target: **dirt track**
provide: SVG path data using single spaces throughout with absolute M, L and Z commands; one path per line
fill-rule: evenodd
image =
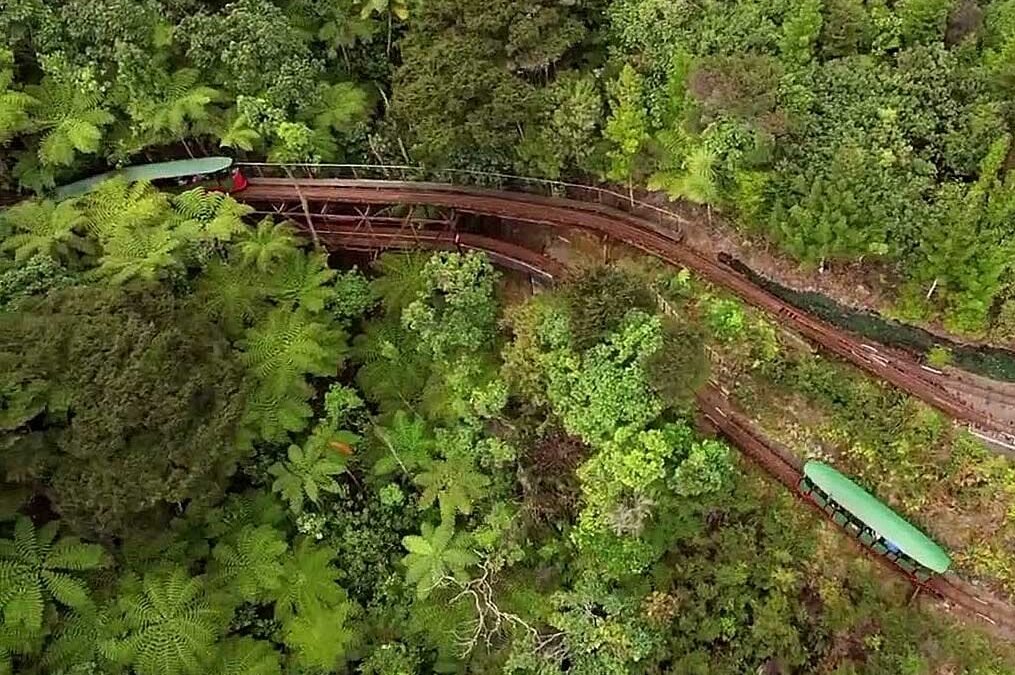
M 377 205 L 389 204 L 434 206 L 544 225 L 591 230 L 623 242 L 673 264 L 689 268 L 716 285 L 722 286 L 837 356 L 906 391 L 953 418 L 967 423 L 986 437 L 996 450 L 1015 455 L 1015 406 L 1008 405 L 1010 395 L 922 365 L 908 355 L 858 337 L 801 312 L 750 282 L 743 276 L 715 260 L 708 259 L 681 243 L 679 223 L 661 224 L 607 206 L 573 200 L 436 183 L 330 179 L 251 178 L 249 188 L 236 196 L 242 201 L 263 205 L 284 203 Z

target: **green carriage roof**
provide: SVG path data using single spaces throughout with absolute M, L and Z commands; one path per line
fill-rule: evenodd
M 946 572 L 952 561 L 944 550 L 915 527 L 851 480 L 833 468 L 821 462 L 808 461 L 803 469 L 807 478 L 841 506 L 867 525 L 885 539 L 895 544 L 904 553 L 924 566 L 938 573 Z
M 57 188 L 56 195 L 59 200 L 80 196 L 89 192 L 105 181 L 117 177 L 125 177 L 129 182 L 161 180 L 183 176 L 214 173 L 232 166 L 233 160 L 227 157 L 208 157 L 131 166 L 90 177 Z

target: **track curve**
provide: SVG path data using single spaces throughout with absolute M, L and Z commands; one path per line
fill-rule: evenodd
M 1002 419 L 959 398 L 948 386 L 951 381 L 947 373 L 931 370 L 891 349 L 872 343 L 799 311 L 719 262 L 703 256 L 682 243 L 679 230 L 603 205 L 567 199 L 436 183 L 375 180 L 251 178 L 249 188 L 235 196 L 240 200 L 254 204 L 303 201 L 314 204 L 397 205 L 418 205 L 448 208 L 458 211 L 550 226 L 585 229 L 613 238 L 674 265 L 687 267 L 709 281 L 725 288 L 835 355 L 915 396 L 954 419 L 965 422 L 988 438 L 1000 441 L 994 448 L 1012 455 L 1003 445 L 1015 445 L 1015 418 Z M 992 400 L 997 396 L 984 389 L 983 400 Z
M 565 276 L 566 268 L 550 258 L 525 248 L 489 237 L 462 234 L 457 237 L 445 234 L 425 233 L 408 234 L 400 228 L 327 227 L 315 229 L 319 238 L 329 244 L 347 250 L 429 249 L 452 250 L 459 248 L 486 252 L 496 264 L 525 273 L 534 274 L 549 282 Z M 802 476 L 802 462 L 786 448 L 766 436 L 729 401 L 728 394 L 718 382 L 711 381 L 696 394 L 698 407 L 706 423 L 726 438 L 766 472 L 789 489 L 798 500 L 811 506 L 824 520 L 830 520 L 827 514 L 799 492 L 798 486 Z M 850 537 L 862 552 L 875 558 L 893 572 L 904 576 L 919 587 L 927 590 L 944 601 L 990 624 L 1003 635 L 1015 634 L 1015 609 L 952 573 L 937 577 L 922 585 L 885 559 L 872 553 Z

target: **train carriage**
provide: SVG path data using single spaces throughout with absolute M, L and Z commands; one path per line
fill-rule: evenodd
M 804 475 L 799 484 L 799 491 L 828 514 L 834 522 L 848 532 L 869 550 L 889 560 L 917 581 L 923 583 L 936 575 L 944 573 L 951 564 L 950 558 L 942 548 L 923 533 L 850 479 L 826 464 L 816 461 L 808 461 L 804 467 Z
M 189 183 L 204 181 L 218 182 L 216 186 L 232 192 L 237 190 L 237 177 L 234 173 L 231 183 L 229 179 L 229 170 L 233 164 L 233 159 L 228 157 L 208 157 L 130 166 L 86 178 L 60 187 L 56 189 L 56 199 L 61 200 L 80 196 L 92 191 L 105 181 L 119 177 L 125 178 L 129 182 L 145 181 L 154 183 L 178 181 L 183 180 Z

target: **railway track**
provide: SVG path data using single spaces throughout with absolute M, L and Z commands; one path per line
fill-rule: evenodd
M 373 228 L 369 231 L 353 226 L 316 228 L 317 236 L 334 247 L 349 250 L 375 250 L 424 248 L 445 250 L 464 249 L 486 252 L 499 265 L 525 273 L 534 274 L 547 281 L 561 278 L 567 270 L 563 265 L 534 251 L 492 238 L 465 234 L 450 236 L 445 233 L 407 233 L 399 227 Z M 701 415 L 714 430 L 722 435 L 766 472 L 789 489 L 796 498 L 814 508 L 821 517 L 828 520 L 827 514 L 799 492 L 798 486 L 803 474 L 803 462 L 783 446 L 768 438 L 729 401 L 729 394 L 719 382 L 711 381 L 697 393 L 696 398 Z M 928 583 L 921 585 L 883 557 L 874 555 L 854 538 L 849 538 L 867 555 L 871 555 L 893 572 L 904 575 L 919 588 L 925 589 L 947 603 L 988 623 L 1005 636 L 1015 635 L 1015 609 L 951 573 L 931 579 Z
M 613 238 L 676 266 L 687 267 L 709 281 L 723 287 L 835 355 L 904 390 L 951 417 L 967 423 L 998 450 L 1015 456 L 1015 410 L 1005 419 L 968 402 L 975 397 L 961 398 L 948 388 L 951 378 L 944 372 L 923 365 L 881 345 L 872 344 L 802 312 L 760 288 L 739 273 L 689 248 L 681 242 L 679 221 L 668 224 L 650 221 L 608 206 L 567 199 L 444 184 L 372 180 L 264 178 L 251 178 L 249 188 L 236 197 L 251 204 L 272 205 L 302 202 L 310 204 L 397 205 L 435 206 L 470 213 L 557 227 L 585 229 Z M 998 393 L 983 388 L 983 401 L 998 401 Z

